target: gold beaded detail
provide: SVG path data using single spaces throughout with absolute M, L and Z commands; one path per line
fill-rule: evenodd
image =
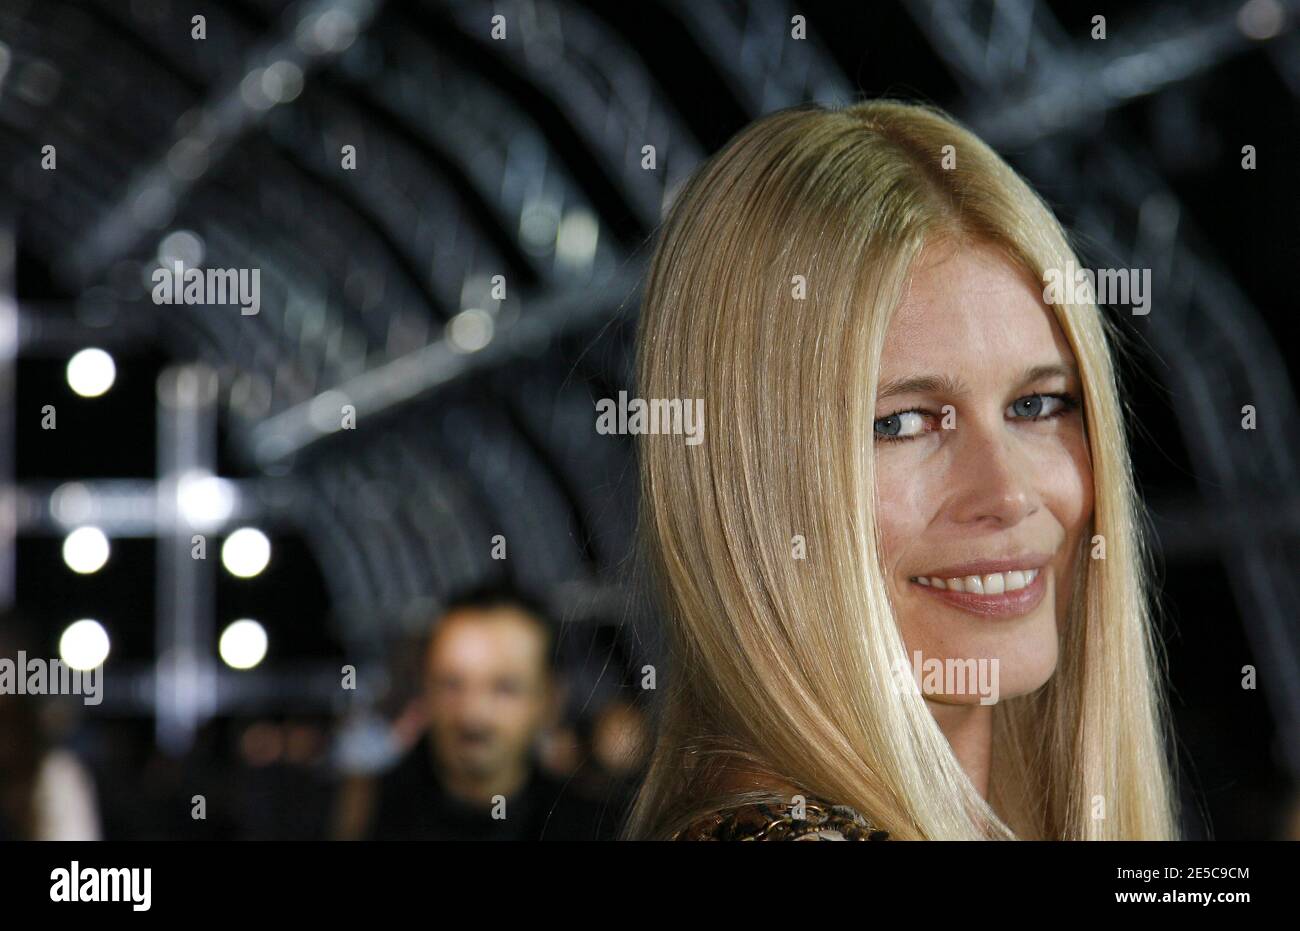
M 718 841 L 839 840 L 876 841 L 889 839 L 888 832 L 877 829 L 850 806 L 834 805 L 810 798 L 802 805 L 804 817 L 798 817 L 795 805 L 775 806 L 763 803 L 754 803 L 720 811 L 698 819 L 674 835 L 673 840 Z

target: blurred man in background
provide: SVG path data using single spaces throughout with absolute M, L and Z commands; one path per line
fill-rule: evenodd
M 510 595 L 486 594 L 458 600 L 436 620 L 425 651 L 423 704 L 428 726 L 397 764 L 379 779 L 368 837 L 372 839 L 437 840 L 589 840 L 611 838 L 618 827 L 598 803 L 580 797 L 539 768 L 533 750 L 542 732 L 557 721 L 561 693 L 552 666 L 554 638 L 550 624 L 539 610 Z

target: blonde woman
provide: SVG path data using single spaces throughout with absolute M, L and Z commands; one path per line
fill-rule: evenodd
M 643 528 L 669 625 L 672 653 L 656 751 L 626 830 L 633 839 L 1163 839 L 1177 836 L 1165 706 L 1145 587 L 1144 557 L 1121 404 L 1104 320 L 1094 304 L 1047 303 L 1044 282 L 1076 260 L 1057 220 L 1020 177 L 971 133 L 929 107 L 869 101 L 834 111 L 810 105 L 769 114 L 742 131 L 685 185 L 664 224 L 647 282 L 639 338 L 639 396 L 704 401 L 704 442 L 691 446 L 672 434 L 641 437 Z

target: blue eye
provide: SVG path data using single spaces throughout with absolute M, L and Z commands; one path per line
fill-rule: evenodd
M 1077 402 L 1069 394 L 1036 394 L 1017 399 L 1007 409 L 1008 416 L 1021 419 L 1038 420 L 1059 416 L 1074 408 Z
M 1034 417 L 1040 416 L 1043 408 L 1043 396 L 1039 395 L 1035 395 L 1019 399 L 1012 404 L 1012 409 L 1017 416 Z
M 897 440 L 910 438 L 924 432 L 925 426 L 924 415 L 918 411 L 902 411 L 874 421 L 874 430 L 877 438 L 888 440 Z
M 896 414 L 875 421 L 874 428 L 876 433 L 882 436 L 897 436 L 901 428 L 901 418 Z

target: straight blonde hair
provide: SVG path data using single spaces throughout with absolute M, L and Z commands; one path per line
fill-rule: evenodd
M 833 110 L 810 104 L 769 114 L 741 131 L 686 183 L 663 224 L 643 295 L 638 348 L 638 394 L 645 398 L 704 398 L 706 433 L 698 447 L 670 435 L 640 438 L 643 540 L 667 618 L 670 662 L 655 751 L 625 832 L 631 838 L 666 838 L 701 814 L 756 800 L 778 801 L 780 784 L 856 809 L 897 839 L 1167 839 L 1177 836 L 1166 710 L 1146 591 L 1147 572 L 1118 387 L 1103 317 L 1093 303 L 1052 306 L 1079 366 L 1095 487 L 1091 537 L 1104 539 L 1104 560 L 1080 553 L 1073 608 L 1061 631 L 1061 660 L 1047 685 L 995 705 L 993 765 L 987 802 L 965 774 L 920 694 L 896 688 L 891 672 L 908 662 L 886 587 L 875 504 L 872 415 L 884 336 L 922 247 L 941 240 L 992 244 L 1036 282 L 1075 256 L 1051 210 L 1001 158 L 967 130 L 931 107 L 875 100 Z M 807 558 L 791 558 L 796 535 L 803 538 Z

